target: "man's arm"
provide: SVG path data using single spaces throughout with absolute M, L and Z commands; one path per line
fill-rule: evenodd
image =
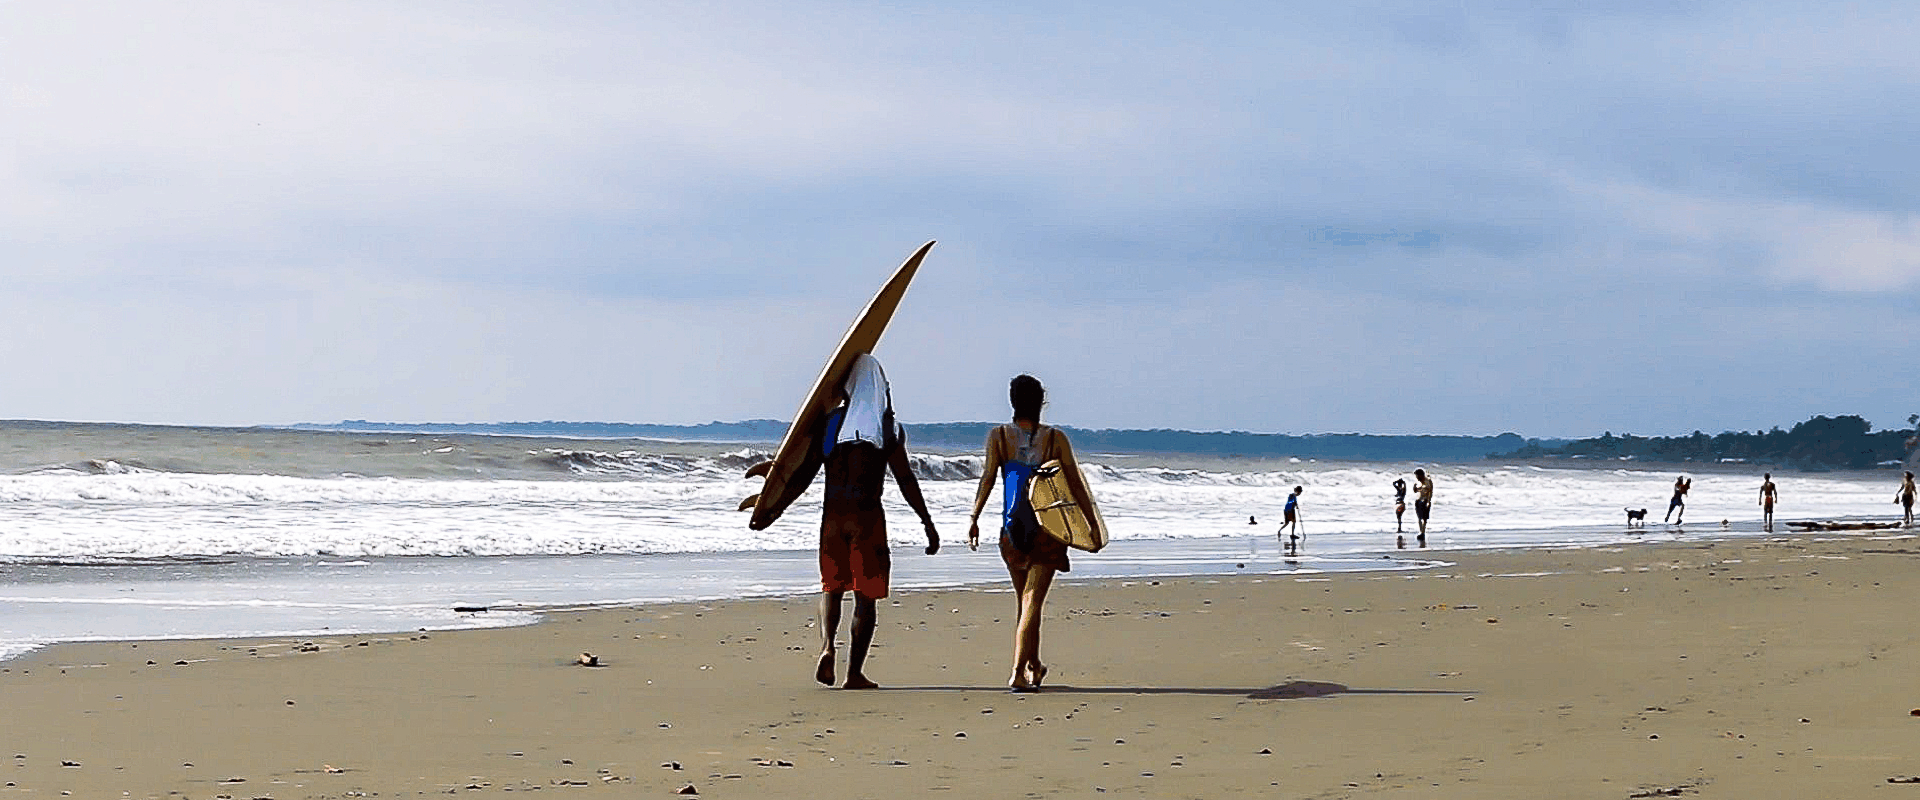
M 888 454 L 888 463 L 902 496 L 911 508 L 919 515 L 928 538 L 927 555 L 938 553 L 939 537 L 933 520 L 926 506 L 917 478 L 913 473 L 907 454 L 904 428 L 896 431 L 895 442 Z

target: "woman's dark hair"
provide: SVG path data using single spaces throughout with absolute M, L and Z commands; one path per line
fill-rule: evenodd
M 1045 391 L 1039 380 L 1029 375 L 1023 374 L 1011 379 L 1009 395 L 1015 419 L 1028 419 L 1037 422 L 1040 418 L 1040 411 L 1045 402 Z

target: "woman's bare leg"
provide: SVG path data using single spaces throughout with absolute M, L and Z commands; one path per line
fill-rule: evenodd
M 1045 668 L 1040 659 L 1040 630 L 1045 600 L 1056 570 L 1050 566 L 1034 565 L 1027 570 L 1021 595 L 1021 611 L 1015 634 L 1015 653 L 1012 678 L 1009 685 L 1015 688 L 1033 688 L 1037 679 L 1044 674 Z

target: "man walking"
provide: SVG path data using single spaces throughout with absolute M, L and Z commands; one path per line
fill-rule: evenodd
M 844 385 L 844 405 L 827 416 L 814 447 L 786 487 L 794 497 L 803 492 L 823 465 L 826 473 L 819 556 L 822 590 L 818 611 L 823 645 L 816 666 L 815 680 L 830 687 L 835 682 L 836 636 L 844 594 L 854 592 L 854 616 L 844 689 L 872 689 L 878 686 L 864 674 L 864 665 L 877 623 L 877 601 L 888 595 L 891 562 L 880 495 L 886 473 L 891 472 L 904 500 L 919 516 L 927 537 L 926 553 L 933 556 L 939 548 L 938 535 L 907 456 L 904 430 L 895 420 L 886 378 L 878 360 L 864 353 L 854 361 Z

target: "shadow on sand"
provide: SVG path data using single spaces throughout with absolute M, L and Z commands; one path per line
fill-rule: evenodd
M 1202 687 L 1086 687 L 1067 685 L 1048 685 L 1037 693 L 1044 694 L 1149 695 L 1194 695 L 1239 696 L 1262 700 L 1283 700 L 1344 695 L 1472 695 L 1476 692 L 1461 690 L 1388 689 L 1354 689 L 1338 683 L 1314 681 L 1293 681 L 1283 684 L 1262 688 Z M 879 691 L 1008 691 L 1002 687 L 961 686 L 885 686 Z

